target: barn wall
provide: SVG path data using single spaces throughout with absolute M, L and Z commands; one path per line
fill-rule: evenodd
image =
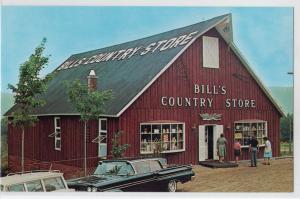
M 275 156 L 279 156 L 279 125 L 280 115 L 271 102 L 257 84 L 236 56 L 214 28 L 205 34 L 207 36 L 219 37 L 220 69 L 202 68 L 202 37 L 198 38 L 166 71 L 120 116 L 120 128 L 126 132 L 122 142 L 131 144 L 132 146 L 127 153 L 128 156 L 138 156 L 140 153 L 140 135 L 139 133 L 140 123 L 156 120 L 173 120 L 181 122 L 185 122 L 186 132 L 186 151 L 168 154 L 166 155 L 170 163 L 191 163 L 196 164 L 198 160 L 198 126 L 206 124 L 219 124 L 224 125 L 224 133 L 229 142 L 227 160 L 233 160 L 233 131 L 234 121 L 249 119 L 254 119 L 267 121 L 268 129 L 268 135 L 273 144 L 273 152 Z M 213 106 L 204 108 L 196 107 L 177 107 L 163 106 L 161 103 L 161 96 L 184 97 L 194 97 L 213 98 Z M 215 95 L 211 94 L 194 94 L 193 84 L 223 85 L 226 86 L 226 95 L 219 94 Z M 225 108 L 225 102 L 226 98 L 237 99 L 254 99 L 256 102 L 256 108 Z M 203 113 L 215 113 L 222 114 L 222 119 L 219 121 L 203 121 L 199 114 Z M 243 154 L 243 159 L 248 159 L 248 153 L 246 149 Z M 196 129 L 191 127 L 197 127 Z
M 204 34 L 210 36 L 219 37 L 220 61 L 220 68 L 216 69 L 202 68 L 202 37 L 198 39 L 160 76 L 119 118 L 108 118 L 108 154 L 110 154 L 111 148 L 111 140 L 114 132 L 118 130 L 125 131 L 121 138 L 122 143 L 129 143 L 131 146 L 124 155 L 132 157 L 140 156 L 140 123 L 156 120 L 173 120 L 185 123 L 185 130 L 186 150 L 183 152 L 171 153 L 165 155 L 170 163 L 188 163 L 197 164 L 198 160 L 198 126 L 206 124 L 220 124 L 224 126 L 224 133 L 229 142 L 227 160 L 233 160 L 233 125 L 235 121 L 249 119 L 267 120 L 268 130 L 268 134 L 273 144 L 273 152 L 275 156 L 279 156 L 279 125 L 280 115 L 271 102 L 259 87 L 245 68 L 218 33 L 214 29 Z M 79 121 L 79 116 L 61 116 L 62 146 L 62 150 L 57 152 L 54 148 L 54 138 L 49 138 L 48 135 L 54 132 L 54 116 L 39 117 L 39 122 L 33 127 L 26 130 L 25 139 L 25 157 L 30 160 L 38 160 L 34 163 L 28 163 L 28 169 L 34 168 L 36 163 L 45 167 L 57 164 L 62 164 L 79 168 L 83 168 L 83 122 Z M 180 97 L 200 97 L 213 99 L 213 106 L 201 108 L 199 107 L 179 107 L 161 106 L 161 96 Z M 16 168 L 20 164 L 19 159 L 21 152 L 21 135 L 20 130 L 9 125 L 8 136 L 9 167 Z M 98 160 L 98 144 L 92 143 L 91 140 L 98 136 L 98 121 L 95 120 L 88 123 L 88 141 L 87 145 L 88 163 L 88 167 L 96 167 Z M 193 85 L 196 84 L 221 85 L 226 86 L 226 95 L 219 94 L 215 95 L 211 94 L 194 94 Z M 256 108 L 225 108 L 225 98 L 252 99 L 256 99 Z M 222 119 L 219 121 L 203 121 L 199 115 L 201 113 L 215 113 L 222 114 Z M 248 159 L 248 152 L 243 153 L 243 159 Z
M 54 132 L 54 116 L 47 116 L 43 117 L 39 117 L 38 123 L 33 127 L 26 129 L 25 134 L 24 152 L 26 161 L 25 162 L 26 171 L 39 168 L 50 168 L 52 163 L 52 169 L 55 169 L 54 165 L 62 164 L 76 167 L 83 168 L 83 141 L 84 123 L 80 120 L 79 116 L 60 116 L 61 120 L 61 150 L 59 151 L 54 149 L 54 137 L 48 137 L 48 135 Z M 21 130 L 10 125 L 9 126 L 8 141 L 9 149 L 8 153 L 9 157 L 9 165 L 13 172 L 20 170 L 21 144 Z M 92 140 L 98 136 L 98 120 L 93 120 L 88 123 L 87 127 L 87 167 L 95 167 L 99 161 L 98 154 L 98 143 L 92 143 Z M 108 119 L 108 151 L 110 154 L 111 148 L 111 139 L 116 129 L 117 119 Z

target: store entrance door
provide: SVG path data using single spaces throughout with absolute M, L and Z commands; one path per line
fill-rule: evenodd
M 210 160 L 214 159 L 213 158 L 214 152 L 213 154 L 214 145 L 215 145 L 214 141 L 213 137 L 214 138 L 213 126 L 205 126 L 205 134 L 207 141 L 207 145 L 208 155 L 207 159 Z
M 219 137 L 222 132 L 223 134 L 223 125 L 200 125 L 199 128 L 199 161 L 212 160 L 216 160 L 218 159 L 217 152 L 217 140 Z

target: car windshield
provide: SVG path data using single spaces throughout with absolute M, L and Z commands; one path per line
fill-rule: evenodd
M 138 175 L 139 174 L 143 174 L 151 172 L 157 171 L 161 169 L 162 169 L 161 164 L 160 165 L 159 161 L 155 160 L 147 160 L 145 161 L 138 161 L 133 163 L 133 165 Z
M 94 175 L 130 175 L 134 174 L 134 171 L 132 167 L 129 163 L 122 161 L 117 161 L 115 162 L 104 162 L 100 163 L 94 173 Z
M 66 188 L 61 177 L 53 177 L 55 178 L 50 178 L 44 179 L 45 188 L 47 192 L 58 190 L 66 189 Z

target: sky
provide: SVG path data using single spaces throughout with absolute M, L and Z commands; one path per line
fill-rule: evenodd
M 257 75 L 267 87 L 276 86 L 293 86 L 293 76 L 286 73 L 293 70 L 293 7 L 191 7 L 157 7 L 151 6 L 137 7 L 129 6 L 123 7 L 79 6 L 75 7 L 67 6 L 2 6 L 1 15 L 1 92 L 12 92 L 6 88 L 8 83 L 15 85 L 18 80 L 19 68 L 20 64 L 26 61 L 37 45 L 41 42 L 43 37 L 47 38 L 45 54 L 51 55 L 48 65 L 42 73 L 46 74 L 52 71 L 73 54 L 101 48 L 145 37 L 192 24 L 228 13 L 232 13 L 233 32 L 234 42 Z

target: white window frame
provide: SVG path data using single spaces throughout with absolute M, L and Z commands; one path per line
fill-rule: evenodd
M 99 118 L 98 123 L 98 138 L 97 136 L 98 140 L 97 138 L 98 142 L 98 157 L 106 157 L 107 155 L 107 137 L 108 127 L 107 118 Z M 101 156 L 100 151 L 100 145 L 103 144 L 101 145 L 105 144 L 106 146 L 106 156 Z M 106 123 L 106 130 L 102 130 L 101 121 L 105 121 Z M 102 139 L 103 141 L 105 138 L 106 142 L 104 143 L 102 143 Z M 104 137 L 102 136 L 101 135 L 101 134 L 105 134 Z
M 262 120 L 258 120 L 252 119 L 254 120 L 245 120 L 235 121 L 234 124 L 234 140 L 236 140 L 235 135 L 236 132 L 239 132 L 239 130 L 236 129 L 236 124 L 249 124 L 249 128 L 251 129 L 246 129 L 240 130 L 243 132 L 260 131 L 265 132 L 264 136 L 262 135 L 259 137 L 256 136 L 256 139 L 260 139 L 261 140 L 261 144 L 259 144 L 260 147 L 266 145 L 263 142 L 263 137 L 265 136 L 266 138 L 268 135 L 268 126 L 267 121 Z M 264 124 L 264 128 L 262 129 L 258 129 L 252 130 L 250 126 L 253 126 L 251 125 L 256 124 L 258 127 L 258 124 L 262 124 L 262 123 Z M 242 148 L 247 148 L 250 146 L 248 145 L 243 145 L 241 142 Z M 244 139 L 244 136 L 241 138 Z
M 61 137 L 61 123 L 60 121 L 60 126 L 57 126 L 57 120 L 61 121 L 61 118 L 59 117 L 54 117 L 54 129 L 55 133 L 54 138 L 54 146 L 55 150 L 60 151 L 61 151 L 61 144 L 62 146 Z M 60 141 L 60 145 L 58 148 L 57 143 L 58 139 Z M 58 136 L 59 134 L 59 138 Z M 58 130 L 60 131 L 57 131 Z
M 153 144 L 152 135 L 155 134 L 154 131 L 153 126 L 160 126 L 161 131 L 162 131 L 163 128 L 161 127 L 164 125 L 173 125 L 182 125 L 182 140 L 180 141 L 179 142 L 177 138 L 177 143 L 180 142 L 182 142 L 182 149 L 171 149 L 162 151 L 161 153 L 172 153 L 181 152 L 185 151 L 186 141 L 185 137 L 186 135 L 185 127 L 185 123 L 181 122 L 170 122 L 154 123 L 148 122 L 150 123 L 145 122 L 147 123 L 140 123 L 140 154 L 153 154 L 154 152 L 152 146 L 150 151 L 143 151 L 142 148 L 143 148 L 142 145 L 145 144 L 142 140 L 143 139 L 142 137 L 144 133 L 142 127 L 143 126 L 147 125 L 151 126 L 151 130 L 150 128 L 151 133 L 149 133 L 151 137 L 151 142 L 149 143 Z M 162 139 L 162 132 L 159 132 L 161 135 L 161 142 L 163 142 Z M 177 137 L 178 139 L 179 132 L 177 132 Z M 173 141 L 169 140 L 170 145 L 172 142 Z M 171 138 L 169 135 L 169 139 L 171 139 Z M 171 130 L 170 128 L 170 132 L 171 134 Z
M 202 38 L 203 44 L 202 49 L 203 67 L 206 68 L 215 68 L 215 69 L 219 68 L 220 57 L 219 46 L 219 39 L 220 38 L 216 37 L 203 36 L 203 40 Z

